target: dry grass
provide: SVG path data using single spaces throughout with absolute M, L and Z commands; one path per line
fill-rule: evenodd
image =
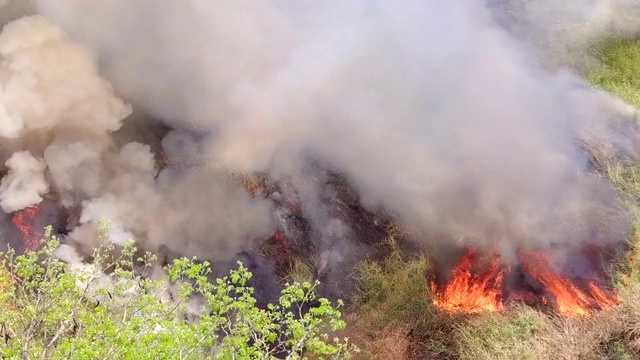
M 341 335 L 349 337 L 351 341 L 359 346 L 360 352 L 351 359 L 356 360 L 378 360 L 395 359 L 402 360 L 411 358 L 408 357 L 411 346 L 411 341 L 409 335 L 411 329 L 408 325 L 398 324 L 400 325 L 382 327 L 372 326 L 371 320 L 365 314 L 364 316 L 354 312 L 347 315 L 345 319 L 348 324 L 347 330 Z
M 640 290 L 635 289 L 624 294 L 624 301 L 620 306 L 596 313 L 589 317 L 566 318 L 551 314 L 546 314 L 525 306 L 513 308 L 503 313 L 491 313 L 462 317 L 452 317 L 448 320 L 452 328 L 443 325 L 443 318 L 438 326 L 420 327 L 419 321 L 402 321 L 394 324 L 382 323 L 365 312 L 351 313 L 346 318 L 349 325 L 346 335 L 362 349 L 354 359 L 414 359 L 508 360 L 515 359 L 542 360 L 553 359 L 568 360 L 615 359 L 640 359 Z
M 294 257 L 291 262 L 291 266 L 288 272 L 286 280 L 291 283 L 302 283 L 307 282 L 312 283 L 314 280 L 314 271 L 312 267 L 301 259 Z
M 551 318 L 554 325 L 553 331 L 540 340 L 552 351 L 558 354 L 560 359 L 597 359 L 623 357 L 636 358 L 640 357 L 639 337 L 640 333 L 640 288 L 636 285 L 622 290 L 622 302 L 619 306 L 599 312 L 589 317 L 581 318 Z
M 253 196 L 264 191 L 265 186 L 264 185 L 264 179 L 258 175 L 252 174 L 233 173 L 229 173 L 229 175 L 232 179 L 236 181 L 249 193 Z
M 452 334 L 456 347 L 457 353 L 460 359 L 506 359 L 550 359 L 544 345 L 539 341 L 538 337 L 548 332 L 551 325 L 544 315 L 532 309 L 524 307 L 523 308 L 513 309 L 505 313 L 489 313 L 471 317 L 457 325 Z
M 527 307 L 518 307 L 499 314 L 494 313 L 479 315 L 459 324 L 453 334 L 456 346 L 456 351 L 460 359 L 528 359 L 532 360 L 553 359 L 567 360 L 590 359 L 640 359 L 640 286 L 623 292 L 623 302 L 619 306 L 596 313 L 588 317 L 567 318 L 542 313 Z
M 403 257 L 394 238 L 389 236 L 386 243 L 391 249 L 391 255 L 383 262 L 367 261 L 360 263 L 355 274 L 358 290 L 356 298 L 357 313 L 352 314 L 347 318 L 349 332 L 361 351 L 358 359 L 395 359 L 442 358 L 450 349 L 448 342 L 446 329 L 450 320 L 434 308 L 431 301 L 431 291 L 427 277 L 430 266 L 430 262 L 426 256 L 407 258 Z
M 380 323 L 392 325 L 422 316 L 432 316 L 433 308 L 427 296 L 430 292 L 427 280 L 427 272 L 430 267 L 430 262 L 426 256 L 410 259 L 404 259 L 397 248 L 394 248 L 390 256 L 382 263 L 371 261 L 365 261 L 359 264 L 355 274 L 359 291 L 357 301 L 362 309 L 366 310 L 370 317 L 376 318 Z M 394 240 L 389 239 L 391 246 L 396 246 Z

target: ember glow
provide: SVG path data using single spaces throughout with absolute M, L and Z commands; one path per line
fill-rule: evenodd
M 43 235 L 42 231 L 36 229 L 33 225 L 34 220 L 40 210 L 40 205 L 36 204 L 14 213 L 12 219 L 12 223 L 18 228 L 22 235 L 22 237 L 25 247 L 25 249 L 33 251 L 38 250 L 40 246 L 39 241 Z
M 478 258 L 476 250 L 467 247 L 459 262 L 452 271 L 453 275 L 452 279 L 443 287 L 440 289 L 433 280 L 431 285 L 434 295 L 433 301 L 436 306 L 448 311 L 472 313 L 502 310 L 504 307 L 501 300 L 502 285 L 505 269 L 499 269 L 499 257 L 494 258 L 486 270 L 473 275 L 473 266 Z
M 519 289 L 505 289 L 504 282 L 504 277 L 511 272 L 512 268 L 507 266 L 501 267 L 499 257 L 494 257 L 489 266 L 477 270 L 481 259 L 475 249 L 467 248 L 457 264 L 452 271 L 452 279 L 442 286 L 438 286 L 436 281 L 432 279 L 431 286 L 434 294 L 433 299 L 434 305 L 446 311 L 453 312 L 472 313 L 498 311 L 505 309 L 504 299 L 509 298 L 513 301 L 530 301 L 537 299 L 538 303 L 553 306 L 561 314 L 565 316 L 584 316 L 599 310 L 617 305 L 619 300 L 615 292 L 601 287 L 593 280 L 584 281 L 583 287 L 571 279 L 555 272 L 548 262 L 544 253 L 540 251 L 530 252 L 520 252 L 518 257 L 523 268 L 533 279 L 541 284 L 544 288 L 543 292 L 538 293 Z

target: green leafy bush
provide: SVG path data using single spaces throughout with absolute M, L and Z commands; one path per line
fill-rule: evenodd
M 341 302 L 335 307 L 326 299 L 317 297 L 315 293 L 317 283 L 294 283 L 283 290 L 278 304 L 270 304 L 267 309 L 258 309 L 252 288 L 247 285 L 252 274 L 240 263 L 229 275 L 212 283 L 208 280 L 209 264 L 183 258 L 164 268 L 164 278 L 141 276 L 149 273 L 156 258 L 149 254 L 138 257 L 132 243 L 127 244 L 115 260 L 106 255 L 115 253 L 113 246 L 96 250 L 92 265 L 73 265 L 61 261 L 54 255 L 60 243 L 48 227 L 40 251 L 17 255 L 12 249 L 0 254 L 0 352 L 1 358 L 80 359 L 299 359 L 307 355 L 317 358 L 347 359 L 353 347 L 346 339 L 329 339 L 329 333 L 345 328 L 339 309 Z M 197 321 L 188 321 L 185 317 L 194 298 L 200 300 Z M 169 300 L 169 283 L 178 288 Z

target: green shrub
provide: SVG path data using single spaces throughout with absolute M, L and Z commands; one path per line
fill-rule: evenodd
M 208 281 L 209 263 L 181 258 L 165 269 L 167 275 L 162 279 L 155 280 L 139 275 L 149 271 L 155 259 L 149 254 L 136 258 L 136 250 L 130 242 L 126 245 L 117 259 L 107 260 L 114 248 L 97 249 L 92 266 L 75 267 L 58 260 L 55 255 L 59 242 L 48 227 L 41 251 L 17 255 L 12 249 L 0 254 L 0 336 L 0 357 L 5 358 L 80 359 L 274 359 L 278 357 L 298 359 L 307 354 L 322 358 L 348 358 L 352 349 L 347 340 L 329 339 L 328 333 L 345 327 L 340 311 L 326 299 L 317 297 L 315 293 L 317 283 L 294 283 L 283 290 L 278 304 L 270 304 L 267 309 L 258 309 L 252 290 L 247 284 L 252 274 L 241 264 L 227 276 L 212 283 Z M 202 300 L 198 321 L 187 321 L 184 316 L 195 294 Z M 178 284 L 179 289 L 173 301 L 166 301 L 168 283 Z M 111 270 L 109 276 L 103 271 L 107 267 Z

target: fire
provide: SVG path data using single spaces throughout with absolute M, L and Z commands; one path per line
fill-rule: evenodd
M 43 235 L 42 231 L 37 230 L 33 225 L 33 221 L 40 210 L 40 204 L 36 204 L 13 213 L 12 222 L 19 230 L 22 233 L 23 241 L 27 250 L 36 251 L 41 247 L 39 242 Z
M 430 284 L 434 294 L 433 304 L 448 311 L 472 313 L 503 310 L 504 307 L 501 300 L 502 286 L 504 274 L 506 269 L 499 270 L 499 257 L 495 257 L 486 270 L 474 275 L 472 272 L 472 267 L 477 257 L 475 249 L 467 248 L 464 253 L 460 261 L 452 271 L 453 278 L 440 290 L 434 281 Z
M 538 293 L 530 290 L 510 289 L 509 299 L 515 301 L 536 300 L 543 304 L 554 305 L 559 313 L 565 316 L 583 316 L 588 315 L 599 309 L 603 309 L 617 305 L 619 301 L 616 292 L 599 287 L 595 281 L 585 281 L 584 286 L 580 286 L 569 278 L 554 272 L 542 251 L 526 252 L 519 251 L 518 257 L 523 268 L 528 273 L 543 286 L 546 294 Z M 438 286 L 435 281 L 430 282 L 434 294 L 433 301 L 434 305 L 447 311 L 454 312 L 474 313 L 505 310 L 504 302 L 505 296 L 503 284 L 504 276 L 512 270 L 509 266 L 500 267 L 500 259 L 497 255 L 486 269 L 475 274 L 472 267 L 477 263 L 478 257 L 477 250 L 467 248 L 456 266 L 452 269 L 452 279 L 442 287 Z
M 553 296 L 559 312 L 563 315 L 568 316 L 582 316 L 591 314 L 596 309 L 602 309 L 617 305 L 619 301 L 615 293 L 598 287 L 593 281 L 589 281 L 586 289 L 582 290 L 577 286 L 568 278 L 560 276 L 552 271 L 542 252 L 530 252 L 520 258 L 526 258 L 522 263 L 526 270 L 535 278 L 544 285 L 547 291 Z
M 21 232 L 24 245 L 26 250 L 35 251 L 40 248 L 40 240 L 44 234 L 36 229 L 33 225 L 34 220 L 40 210 L 40 204 L 36 204 L 26 208 L 15 212 L 12 217 L 12 222 L 17 229 Z M 4 291 L 6 282 L 13 282 L 15 279 L 10 273 L 0 273 L 0 291 Z

